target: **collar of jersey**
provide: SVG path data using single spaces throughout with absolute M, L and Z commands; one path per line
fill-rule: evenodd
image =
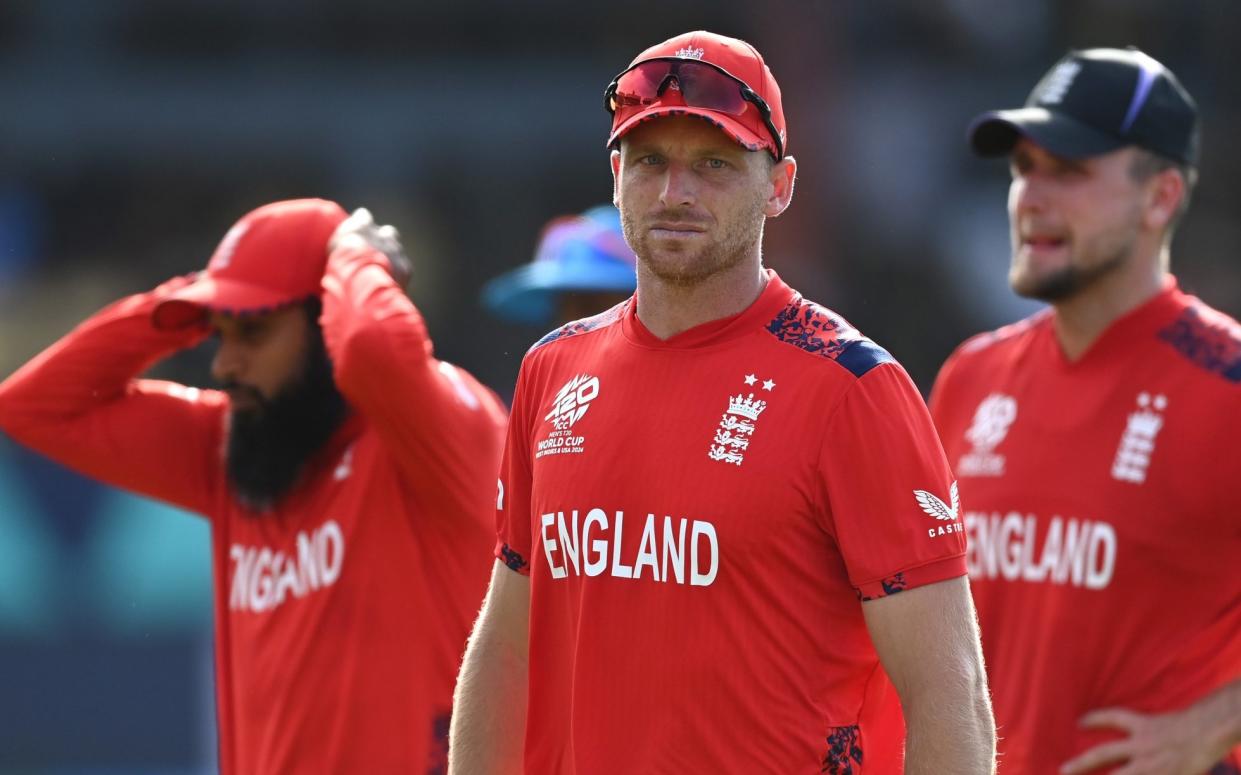
M 1157 294 L 1111 323 L 1076 361 L 1067 360 L 1055 334 L 1052 315 L 1048 315 L 1043 326 L 1045 342 L 1052 350 L 1054 362 L 1063 370 L 1074 370 L 1116 355 L 1123 356 L 1132 352 L 1135 346 L 1144 346 L 1155 333 L 1170 322 L 1183 308 L 1185 295 L 1180 292 L 1176 279 L 1170 274 L 1163 279 L 1162 288 Z
M 768 283 L 760 295 L 749 307 L 738 314 L 701 324 L 664 340 L 653 335 L 637 317 L 637 297 L 626 306 L 621 321 L 621 328 L 628 341 L 648 348 L 680 350 L 701 348 L 715 345 L 742 337 L 766 326 L 792 299 L 794 291 L 781 280 L 774 270 L 766 268 Z

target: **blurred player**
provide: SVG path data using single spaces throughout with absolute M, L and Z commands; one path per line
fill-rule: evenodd
M 533 260 L 491 280 L 482 290 L 483 303 L 494 316 L 507 321 L 544 327 L 563 324 L 607 309 L 629 297 L 635 289 L 635 256 L 624 239 L 618 211 L 613 205 L 600 205 L 578 215 L 555 218 L 545 226 Z
M 1235 321 L 1179 290 L 1169 270 L 1170 242 L 1196 179 L 1198 135 L 1196 105 L 1171 72 L 1137 49 L 1095 49 L 1070 53 L 1040 80 L 1023 109 L 983 114 L 970 129 L 973 149 L 982 156 L 1009 156 L 1012 178 L 1008 203 L 1013 247 L 1010 281 L 1017 294 L 1049 302 L 1051 309 L 963 344 L 945 364 L 932 394 L 933 413 L 959 480 L 970 544 L 969 563 L 999 726 L 1004 769 L 1020 773 L 1083 772 L 1156 773 L 1238 773 L 1241 736 L 1241 465 L 1235 451 L 1241 427 L 1241 331 Z
M 900 754 L 871 747 L 883 724 L 870 705 L 891 676 L 907 713 L 909 773 L 985 773 L 993 771 L 993 730 L 964 562 L 965 546 L 950 472 L 920 396 L 892 357 L 832 312 L 801 297 L 761 264 L 764 221 L 783 212 L 792 196 L 796 164 L 787 154 L 778 85 L 756 50 L 740 40 L 694 31 L 644 51 L 608 88 L 615 193 L 627 240 L 639 258 L 635 299 L 547 334 L 526 356 L 518 381 L 499 494 L 497 565 L 459 682 L 451 752 L 452 772 L 464 775 L 522 772 L 541 775 L 897 772 Z
M 505 415 L 497 399 L 465 372 L 434 358 L 421 316 L 403 292 L 409 268 L 391 227 L 376 228 L 366 210 L 349 217 L 332 201 L 299 200 L 269 204 L 245 216 L 226 234 L 205 271 L 119 301 L 97 314 L 0 384 L 0 427 L 17 440 L 89 476 L 205 514 L 211 522 L 215 587 L 216 668 L 221 771 L 227 773 L 358 772 L 442 772 L 452 683 L 470 623 L 485 592 L 488 561 L 475 559 L 494 542 L 492 495 Z M 221 392 L 138 378 L 152 363 L 209 335 L 220 340 L 211 368 Z

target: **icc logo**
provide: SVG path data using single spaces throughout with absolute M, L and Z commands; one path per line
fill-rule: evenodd
M 1017 416 L 1017 404 L 1014 398 L 1005 394 L 993 393 L 985 398 L 977 408 L 972 425 L 964 434 L 967 441 L 973 445 L 973 449 L 961 457 L 958 467 L 958 473 L 964 476 L 1000 476 L 1004 473 L 1005 457 L 994 453 L 994 449 L 1004 440 Z
M 591 401 L 598 396 L 600 388 L 599 378 L 582 373 L 568 381 L 560 390 L 554 399 L 550 410 L 545 417 L 544 421 L 550 421 L 557 430 L 565 430 L 573 426 L 586 412 Z

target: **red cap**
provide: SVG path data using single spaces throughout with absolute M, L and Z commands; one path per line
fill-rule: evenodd
M 198 323 L 210 312 L 234 314 L 253 314 L 277 309 L 318 295 L 328 255 L 327 244 L 337 227 L 348 215 L 336 202 L 319 199 L 301 199 L 271 203 L 248 213 L 230 229 L 214 252 L 206 268 L 194 281 L 171 294 L 154 308 L 152 321 L 157 329 L 175 329 Z
M 682 34 L 650 48 L 638 55 L 630 64 L 630 68 L 644 61 L 661 58 L 682 58 L 703 61 L 721 68 L 742 81 L 767 103 L 771 111 L 771 119 L 787 152 L 787 133 L 779 86 L 757 49 L 745 41 L 701 30 Z M 625 134 L 639 124 L 666 115 L 696 115 L 716 125 L 741 145 L 751 151 L 766 150 L 777 156 L 776 144 L 757 107 L 748 105 L 741 117 L 710 109 L 686 106 L 677 90 L 668 89 L 655 104 L 623 106 L 615 112 L 607 146 L 612 147 Z

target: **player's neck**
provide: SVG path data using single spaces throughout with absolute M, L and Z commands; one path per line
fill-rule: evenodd
M 1167 274 L 1168 252 L 1165 246 L 1157 256 L 1134 262 L 1131 270 L 1117 272 L 1100 280 L 1072 297 L 1055 303 L 1054 330 L 1065 357 L 1071 362 L 1079 360 L 1099 337 L 1117 320 L 1155 296 L 1161 291 Z
M 663 281 L 639 265 L 637 275 L 637 317 L 651 334 L 664 340 L 704 323 L 738 314 L 747 308 L 759 297 L 766 285 L 767 278 L 760 261 L 745 261 L 691 286 L 679 285 Z

